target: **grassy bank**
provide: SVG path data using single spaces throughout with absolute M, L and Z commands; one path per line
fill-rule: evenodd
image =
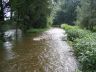
M 60 26 L 64 29 L 65 29 L 68 35 L 68 40 L 72 42 L 72 45 L 75 51 L 75 55 L 76 55 L 79 62 L 80 62 L 81 66 L 82 70 L 81 68 L 82 72 L 96 72 L 96 66 L 95 68 L 96 64 L 96 33 L 94 32 L 93 34 L 92 32 L 88 30 L 84 30 L 80 28 L 77 26 L 71 26 L 64 24 Z
M 39 29 L 33 28 L 26 31 L 29 33 L 37 33 L 42 32 L 47 30 L 49 28 L 44 28 L 40 29 L 39 27 Z

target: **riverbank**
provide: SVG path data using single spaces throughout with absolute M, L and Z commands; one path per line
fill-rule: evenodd
M 61 27 L 66 30 L 66 31 L 68 35 L 68 41 L 70 41 L 72 46 L 73 47 L 75 51 L 75 56 L 76 54 L 77 58 L 81 65 L 81 69 L 79 69 L 83 72 L 96 72 L 96 67 L 95 69 L 96 63 L 96 35 L 95 31 L 94 33 L 88 30 L 84 30 L 80 28 L 77 26 L 70 26 L 65 24 L 64 23 Z
M 32 29 L 27 30 L 27 33 L 36 33 L 43 32 L 47 30 L 49 29 L 47 28 L 41 28 L 43 29 L 39 28 L 40 29 L 34 28 L 30 28 Z

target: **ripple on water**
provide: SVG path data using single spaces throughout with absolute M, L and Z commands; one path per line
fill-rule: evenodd
M 11 58 L 6 60 L 3 65 L 3 63 L 0 64 L 1 65 L 0 68 L 2 71 L 0 72 L 7 72 L 5 71 L 10 72 L 75 72 L 75 68 L 76 69 L 78 68 L 76 59 L 75 58 L 73 54 L 72 49 L 66 42 L 67 41 L 62 41 L 62 37 L 67 37 L 65 33 L 66 33 L 63 29 L 57 28 L 52 28 L 46 31 L 41 34 L 39 34 L 35 36 L 36 35 L 28 36 L 24 37 L 23 40 L 18 43 L 15 44 L 17 45 L 13 47 L 14 43 L 8 42 L 7 42 L 3 45 L 5 46 L 4 49 L 5 58 Z M 14 54 L 17 55 L 16 54 L 20 55 L 18 57 L 16 55 L 15 57 L 14 59 Z

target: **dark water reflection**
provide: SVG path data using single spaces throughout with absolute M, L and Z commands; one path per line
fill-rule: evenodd
M 75 72 L 75 69 L 77 69 L 77 63 L 75 57 L 74 57 L 72 52 L 71 52 L 72 50 L 65 41 L 62 41 L 62 37 L 66 37 L 64 36 L 65 32 L 61 29 L 57 28 L 51 28 L 53 29 L 49 29 L 49 30 L 39 34 L 33 34 L 24 36 L 22 39 L 16 42 L 6 42 L 4 43 L 4 47 L 0 48 L 0 72 Z

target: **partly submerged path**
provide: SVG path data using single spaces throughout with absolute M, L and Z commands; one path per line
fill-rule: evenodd
M 8 47 L 1 48 L 2 50 L 0 52 L 0 72 L 75 72 L 75 71 L 78 67 L 77 62 L 74 55 L 73 56 L 73 51 L 71 47 L 66 43 L 68 42 L 61 40 L 65 38 L 66 38 L 65 31 L 62 29 L 56 28 L 52 28 L 40 34 L 38 34 L 34 35 L 34 34 L 31 36 L 24 37 L 23 39 L 12 46 L 8 48 Z

